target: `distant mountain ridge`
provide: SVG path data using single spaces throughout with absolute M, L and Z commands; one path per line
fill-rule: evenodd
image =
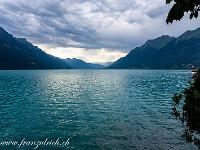
M 99 64 L 87 63 L 84 61 L 80 59 L 73 58 L 73 59 L 68 58 L 63 60 L 73 68 L 76 69 L 102 69 L 106 67 L 104 66 Z
M 193 65 L 197 67 L 200 66 L 200 28 L 197 29 L 192 31 L 188 31 L 184 33 L 180 36 L 176 38 L 165 35 L 152 40 L 148 40 L 145 44 L 130 51 L 126 56 L 121 58 L 109 66 L 108 69 L 191 69 L 192 64 Z
M 111 65 L 112 64 L 114 63 L 112 62 L 104 62 L 100 63 L 100 64 L 107 67 Z
M 130 51 L 126 56 L 121 58 L 106 68 L 109 69 L 191 69 L 191 66 L 195 66 L 196 68 L 200 66 L 200 28 L 192 31 L 187 31 L 177 38 L 166 35 L 157 38 L 152 40 L 148 40 L 145 44 Z M 101 69 L 106 67 L 99 64 L 87 63 L 79 59 L 67 59 L 63 60 L 59 58 L 53 56 L 46 53 L 23 38 L 18 38 L 14 37 L 10 34 L 0 27 L 0 70 L 13 70 L 48 69 L 68 69 L 72 68 L 83 69 Z
M 25 39 L 23 38 L 16 38 L 7 32 L 1 27 L 0 28 L 0 70 L 19 70 L 40 69 L 67 69 L 71 68 L 67 63 L 63 61 L 59 58 L 53 56 L 46 53 L 37 47 L 33 45 Z

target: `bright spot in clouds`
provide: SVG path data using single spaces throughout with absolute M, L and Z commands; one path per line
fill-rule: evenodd
M 69 47 L 65 48 L 61 47 L 51 48 L 46 48 L 45 45 L 39 45 L 38 47 L 44 50 L 49 54 L 51 54 L 57 57 L 64 59 L 65 59 L 67 55 L 68 58 L 74 58 L 81 59 L 87 62 L 97 63 L 98 62 L 102 62 L 102 63 L 110 61 L 111 62 L 113 62 L 117 60 L 122 57 L 123 57 L 128 53 L 124 53 L 119 51 L 106 51 L 104 48 L 100 49 L 92 49 L 86 50 L 83 48 L 79 48 Z
M 131 0 L 127 1 L 121 0 L 53 0 L 55 1 L 49 0 L 0 0 L 0 25 L 9 32 L 15 36 L 25 38 L 29 41 L 38 46 L 48 53 L 63 58 L 80 58 L 89 62 L 99 62 L 114 61 L 119 58 L 122 57 L 135 47 L 140 46 L 149 39 L 152 39 L 162 35 L 178 36 L 187 30 L 195 29 L 199 27 L 200 19 L 194 19 L 190 21 L 187 15 L 179 22 L 175 22 L 171 25 L 167 25 L 165 21 L 168 12 L 171 7 L 165 4 L 165 0 Z

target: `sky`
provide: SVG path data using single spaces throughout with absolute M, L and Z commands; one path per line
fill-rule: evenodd
M 186 31 L 195 29 L 200 27 L 200 19 L 194 19 L 190 20 L 187 13 L 181 21 L 176 21 L 167 25 L 165 20 L 172 5 L 166 5 L 165 0 L 29 0 L 0 0 L 0 26 L 16 37 L 21 37 L 26 39 L 46 52 L 53 55 L 64 59 L 67 58 L 78 58 L 88 62 L 111 62 L 115 61 L 121 57 L 124 57 L 128 52 L 136 47 L 143 45 L 146 41 L 164 35 L 168 35 L 177 37 Z

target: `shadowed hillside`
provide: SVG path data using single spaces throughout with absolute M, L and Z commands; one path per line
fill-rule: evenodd
M 36 69 L 69 69 L 70 67 L 67 63 L 58 58 L 48 54 L 42 51 L 42 50 L 28 42 L 26 39 L 18 38 L 14 38 L 11 34 L 7 33 L 4 29 L 0 27 L 0 69 L 3 70 L 17 70 Z
M 121 58 L 108 67 L 110 69 L 135 69 L 133 68 L 140 69 L 191 69 L 192 64 L 193 65 L 197 67 L 200 66 L 200 28 L 197 29 L 193 31 L 188 31 L 183 34 L 177 38 L 172 37 L 168 36 L 162 36 L 153 40 L 150 40 L 146 42 L 143 46 L 139 47 L 136 48 L 129 52 L 129 54 L 122 58 Z

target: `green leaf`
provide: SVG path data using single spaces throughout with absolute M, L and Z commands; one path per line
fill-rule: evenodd
M 179 96 L 176 92 L 174 95 L 174 97 L 172 97 L 172 100 L 176 103 L 174 104 L 178 105 L 183 96 L 180 92 Z

